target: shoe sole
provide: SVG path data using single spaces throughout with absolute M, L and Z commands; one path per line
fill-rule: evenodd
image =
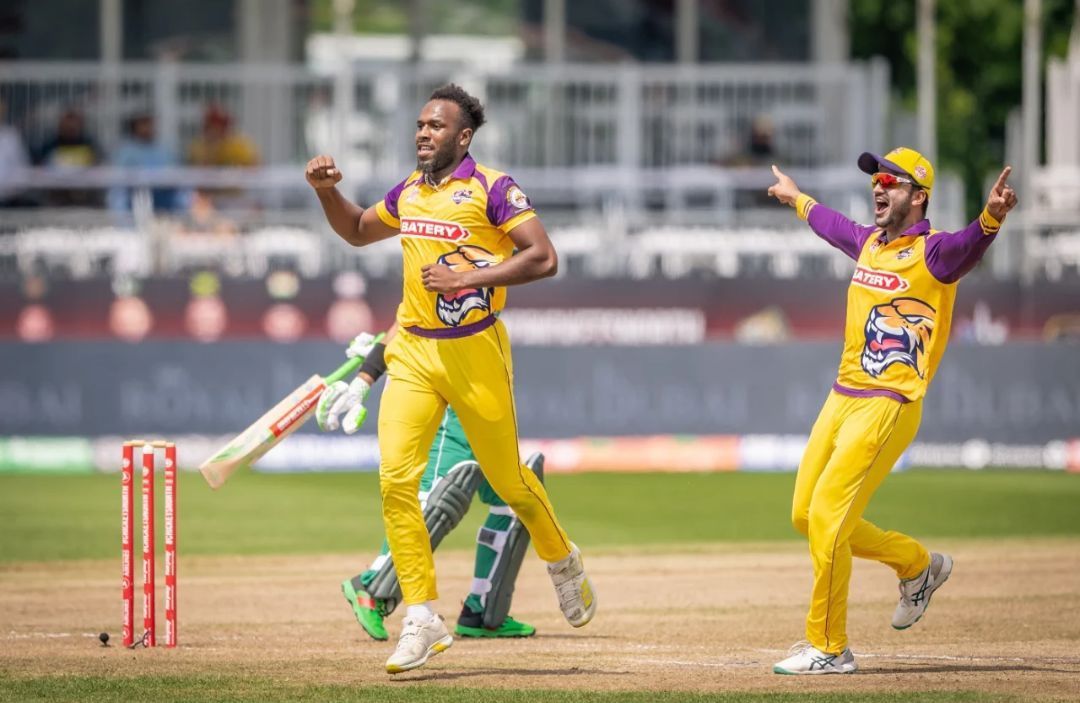
M 533 636 L 536 632 L 534 628 L 529 631 L 507 632 L 502 633 L 497 630 L 489 630 L 482 628 L 473 628 L 459 625 L 455 627 L 455 634 L 462 637 L 471 638 L 525 638 Z
M 448 635 L 429 647 L 423 658 L 406 665 L 396 665 L 386 664 L 386 671 L 390 674 L 394 674 L 401 673 L 416 669 L 426 664 L 431 657 L 448 649 L 453 644 L 453 640 L 452 636 Z
M 365 623 L 362 617 L 358 611 L 360 607 L 356 599 L 356 594 L 352 587 L 350 582 L 347 580 L 342 583 L 341 588 L 343 595 L 352 608 L 355 617 L 357 621 L 368 636 L 377 641 L 388 641 L 388 633 L 376 633 L 371 631 Z
M 838 669 L 826 670 L 804 671 L 789 671 L 774 664 L 773 671 L 774 674 L 787 675 L 820 675 L 843 674 L 852 674 L 857 671 L 857 667 L 845 670 Z
M 584 615 L 581 619 L 575 620 L 571 620 L 564 612 L 564 616 L 572 627 L 579 628 L 588 624 L 594 617 L 597 609 L 598 599 L 596 592 L 592 585 L 591 581 L 587 576 L 583 585 L 587 585 L 589 598 L 589 603 L 586 607 Z
M 593 592 L 593 599 L 590 607 L 586 609 L 584 618 L 574 621 L 567 618 L 567 622 L 574 628 L 580 628 L 588 624 L 594 618 L 597 607 L 597 602 L 595 592 Z
M 943 566 L 943 570 L 944 578 L 932 588 L 927 596 L 926 602 L 926 606 L 916 619 L 907 625 L 901 626 L 892 625 L 893 629 L 900 631 L 908 629 L 920 621 L 928 609 L 933 595 L 938 589 L 946 583 L 951 574 L 954 564 L 954 560 L 946 555 L 942 556 L 947 560 Z

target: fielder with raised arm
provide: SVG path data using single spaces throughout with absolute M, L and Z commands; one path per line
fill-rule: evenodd
M 478 533 L 473 580 L 455 627 L 455 634 L 465 637 L 498 638 L 533 636 L 535 627 L 511 617 L 509 613 L 518 573 L 531 538 L 521 522 L 485 480 L 455 412 L 448 405 L 428 454 L 428 461 L 419 485 L 418 496 L 434 549 L 459 523 L 471 505 L 475 493 L 490 509 Z M 367 413 L 364 402 L 373 386 L 385 373 L 385 344 L 367 333 L 356 336 L 346 352 L 349 357 L 366 357 L 352 382 L 338 381 L 321 393 L 316 412 L 316 420 L 323 431 L 341 430 L 352 435 L 362 426 Z M 395 610 L 402 597 L 389 545 L 385 541 L 378 555 L 366 570 L 341 582 L 342 591 L 361 627 L 375 640 L 389 639 L 383 620 Z M 535 452 L 525 463 L 542 481 L 544 455 Z M 396 323 L 386 334 L 386 344 L 398 334 Z
M 545 490 L 535 474 L 521 463 L 513 395 L 511 352 L 505 327 L 496 314 L 505 306 L 506 286 L 528 283 L 556 273 L 557 254 L 527 197 L 509 176 L 480 165 L 467 153 L 475 132 L 485 121 L 479 101 L 455 85 L 438 88 L 420 112 L 415 133 L 417 168 L 373 207 L 364 210 L 344 197 L 335 186 L 343 177 L 330 156 L 318 156 L 307 163 L 306 174 L 334 231 L 352 246 L 364 246 L 399 234 L 403 252 L 404 292 L 396 317 L 401 331 L 385 351 L 388 379 L 381 401 L 379 416 L 380 478 L 384 523 L 407 609 L 399 643 L 385 666 L 390 674 L 421 667 L 432 655 L 448 648 L 454 641 L 430 603 L 438 598 L 430 539 L 417 494 L 430 447 L 448 404 L 453 405 L 488 482 L 528 529 L 538 554 L 547 564 L 563 614 L 572 626 L 581 627 L 592 619 L 597 603 L 579 551 L 559 524 Z
M 993 186 L 984 210 L 974 222 L 956 233 L 932 230 L 926 214 L 934 183 L 934 171 L 928 160 L 912 149 L 900 147 L 882 157 L 864 152 L 858 159 L 859 168 L 872 176 L 875 227 L 859 225 L 801 192 L 792 179 L 773 167 L 777 182 L 767 192 L 795 210 L 814 232 L 857 262 L 848 292 L 845 337 L 838 377 L 814 425 L 797 474 L 792 513 L 794 527 L 809 538 L 814 577 L 805 638 L 773 671 L 782 674 L 823 674 L 855 672 L 856 665 L 847 641 L 846 618 L 852 555 L 890 565 L 899 578 L 900 599 L 891 626 L 905 630 L 921 618 L 933 593 L 948 579 L 954 564 L 950 556 L 931 552 L 909 535 L 883 530 L 861 517 L 872 496 L 918 431 L 923 399 L 947 345 L 958 281 L 976 265 L 995 238 L 1007 213 L 1016 205 L 1017 197 L 1007 181 L 1011 168 L 1006 167 Z

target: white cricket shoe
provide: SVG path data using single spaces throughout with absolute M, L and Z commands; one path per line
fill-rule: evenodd
M 845 649 L 841 654 L 827 654 L 815 648 L 807 642 L 803 641 L 796 644 L 790 649 L 788 658 L 776 663 L 773 668 L 773 673 L 787 675 L 806 675 L 839 674 L 853 673 L 858 669 L 853 655 L 850 649 Z
M 906 629 L 919 621 L 927 609 L 931 596 L 950 576 L 953 566 L 953 559 L 948 555 L 931 552 L 931 563 L 922 573 L 911 579 L 899 581 L 900 600 L 892 618 L 892 627 L 898 630 Z
M 449 648 L 453 644 L 453 639 L 448 632 L 442 617 L 435 615 L 425 622 L 412 618 L 406 618 L 403 622 L 403 629 L 394 653 L 386 662 L 387 673 L 394 674 L 404 672 L 423 666 L 430 657 Z
M 594 616 L 597 605 L 596 595 L 584 570 L 583 561 L 580 551 L 575 544 L 571 544 L 572 550 L 570 555 L 560 561 L 547 564 L 547 569 L 555 588 L 561 610 L 569 624 L 576 628 L 586 625 Z

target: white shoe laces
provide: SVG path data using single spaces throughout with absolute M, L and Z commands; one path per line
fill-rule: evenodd
M 905 580 L 901 580 L 898 586 L 900 594 L 901 603 L 909 607 L 914 607 L 918 605 L 916 599 L 925 602 L 925 594 L 931 585 L 931 567 L 928 567 L 926 571 L 911 579 Z M 911 586 L 915 587 L 913 591 L 909 593 L 906 586 Z
M 573 598 L 581 598 L 580 589 L 577 582 L 583 575 L 582 570 L 574 568 L 575 564 L 572 558 L 567 564 L 553 574 L 556 592 L 560 602 Z
M 580 597 L 580 591 L 575 583 L 575 579 L 571 578 L 570 579 L 556 585 L 556 591 L 560 601 L 564 601 L 570 598 L 576 597 Z
M 411 645 L 412 641 L 419 638 L 423 626 L 415 621 L 405 621 L 403 629 L 398 643 L 398 647 L 407 646 Z

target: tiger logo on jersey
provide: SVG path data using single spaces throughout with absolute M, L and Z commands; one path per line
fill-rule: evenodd
M 493 288 L 467 288 L 451 293 L 440 294 L 436 296 L 436 314 L 443 323 L 451 327 L 458 327 L 472 310 L 490 310 Z M 481 247 L 473 245 L 462 245 L 453 251 L 439 257 L 436 263 L 445 265 L 455 272 L 474 270 L 491 266 L 499 262 L 495 255 Z
M 925 378 L 927 363 L 926 346 L 934 329 L 936 312 L 931 306 L 918 299 L 903 297 L 872 308 L 864 329 L 866 342 L 861 358 L 861 365 L 864 371 L 872 377 L 877 378 L 891 365 L 898 363 L 912 367 L 920 378 Z

